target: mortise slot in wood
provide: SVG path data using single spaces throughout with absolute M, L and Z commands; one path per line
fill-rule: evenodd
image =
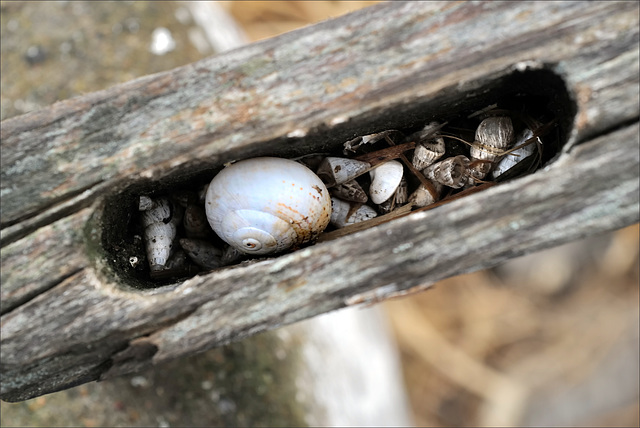
M 452 155 L 468 152 L 474 138 L 474 128 L 482 118 L 489 114 L 504 114 L 510 112 L 515 119 L 528 125 L 531 121 L 542 124 L 539 130 L 544 130 L 542 156 L 537 166 L 546 165 L 558 154 L 569 135 L 576 109 L 573 99 L 561 77 L 553 71 L 553 65 L 538 65 L 539 69 L 513 69 L 491 80 L 486 80 L 472 92 L 458 92 L 453 88 L 444 91 L 443 100 L 423 100 L 401 107 L 393 105 L 381 113 L 378 120 L 363 124 L 355 133 L 360 136 L 389 131 L 373 147 L 350 157 L 371 163 L 373 167 L 390 159 L 399 159 L 404 163 L 413 187 L 421 183 L 435 196 L 435 190 L 431 182 L 412 166 L 407 156 L 415 148 L 416 142 L 409 137 L 434 120 L 442 125 L 438 131 L 447 136 L 447 154 Z M 138 219 L 137 202 L 139 195 L 166 195 L 186 189 L 192 190 L 204 187 L 223 166 L 187 172 L 182 180 L 180 171 L 171 171 L 171 179 L 133 183 L 122 192 L 109 196 L 104 203 L 98 226 L 101 231 L 101 246 L 109 275 L 137 288 L 148 288 L 182 281 L 194 273 L 166 277 L 150 275 L 141 239 L 143 235 Z M 263 146 L 269 148 L 269 152 L 258 154 L 292 158 L 300 158 L 313 153 L 324 153 L 345 158 L 344 143 L 349 140 L 337 132 L 333 134 L 320 129 L 309 133 L 304 152 L 297 151 L 279 141 L 264 142 Z M 380 224 L 411 213 L 411 208 L 405 205 L 369 221 L 332 231 L 330 226 L 319 238 L 318 242 L 324 242 Z M 454 191 L 441 201 L 421 209 L 434 209 L 446 203 L 491 187 L 494 183 L 478 180 L 479 185 L 471 189 Z M 142 263 L 132 267 L 129 260 L 134 256 Z M 199 271 L 191 267 L 184 272 Z M 482 111 L 491 106 L 493 111 Z

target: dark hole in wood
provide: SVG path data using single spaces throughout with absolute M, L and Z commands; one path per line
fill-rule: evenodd
M 475 129 L 483 116 L 468 117 L 472 114 L 493 105 L 498 109 L 513 112 L 515 117 L 527 117 L 547 126 L 541 139 L 543 143 L 542 157 L 536 168 L 542 167 L 553 161 L 568 138 L 576 111 L 576 106 L 561 77 L 550 66 L 538 69 L 517 70 L 467 90 L 456 88 L 442 91 L 442 96 L 409 104 L 393 105 L 378 114 L 331 128 L 313 130 L 302 140 L 292 144 L 289 138 L 261 142 L 253 153 L 233 154 L 229 159 L 247 158 L 267 155 L 288 158 L 296 158 L 313 153 L 321 153 L 344 157 L 343 144 L 357 136 L 366 135 L 393 129 L 408 137 L 432 121 L 449 122 L 442 130 L 472 143 Z M 223 165 L 205 166 L 190 168 L 188 173 L 178 171 L 158 182 L 139 182 L 105 200 L 104 208 L 100 219 L 102 253 L 111 274 L 119 277 L 117 282 L 139 288 L 151 288 L 179 282 L 204 270 L 189 263 L 186 268 L 152 279 L 144 248 L 143 234 L 138 207 L 139 195 L 154 197 L 204 187 Z M 469 146 L 453 139 L 447 139 L 447 156 L 469 153 Z M 375 150 L 389 145 L 383 140 L 366 150 Z M 453 195 L 458 191 L 450 190 L 448 194 Z M 183 234 L 180 225 L 178 235 Z

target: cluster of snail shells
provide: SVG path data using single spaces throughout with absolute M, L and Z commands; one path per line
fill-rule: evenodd
M 204 207 L 200 204 L 163 197 L 153 199 L 141 195 L 139 206 L 144 233 L 146 250 L 152 275 L 163 270 L 179 267 L 185 253 L 197 265 L 206 269 L 214 269 L 236 260 L 243 255 L 265 255 L 277 253 L 313 241 L 328 226 L 331 213 L 331 200 L 327 188 L 317 175 L 301 163 L 281 158 L 263 157 L 240 161 L 225 168 L 211 180 L 203 197 Z M 213 232 L 228 245 L 224 248 L 215 245 Z M 177 224 L 182 224 L 185 237 L 177 237 Z
M 489 173 L 495 164 L 494 176 L 511 167 L 508 161 L 503 165 L 499 162 L 505 150 L 514 143 L 513 127 L 508 117 L 489 117 L 479 124 L 469 158 L 461 154 L 441 159 L 446 153 L 444 139 L 438 134 L 439 124 L 431 123 L 411 138 L 417 141 L 412 158 L 413 172 L 420 171 L 420 184 L 409 196 L 404 166 L 398 160 L 391 160 L 375 165 L 351 158 L 330 156 L 322 159 L 315 173 L 302 163 L 282 158 L 264 157 L 243 160 L 226 167 L 211 180 L 203 197 L 204 206 L 185 201 L 176 203 L 164 197 L 154 199 L 144 196 L 140 198 L 139 209 L 142 213 L 146 250 L 151 272 L 161 271 L 184 261 L 186 253 L 194 263 L 206 269 L 218 268 L 243 255 L 266 255 L 278 253 L 314 241 L 330 223 L 338 228 L 370 219 L 408 203 L 417 208 L 436 202 L 445 186 L 455 189 L 475 184 Z M 361 145 L 380 139 L 381 133 L 360 137 Z M 211 231 L 227 244 L 226 249 L 212 244 Z M 366 191 L 357 179 L 367 172 L 371 181 Z M 525 129 L 516 139 L 523 142 L 533 134 Z M 177 228 L 182 221 L 186 236 L 177 238 Z M 176 239 L 183 253 L 176 254 Z M 351 149 L 351 140 L 344 147 Z
M 489 116 L 480 122 L 475 132 L 475 140 L 471 145 L 469 156 L 461 155 L 453 156 L 440 160 L 445 152 L 444 142 L 437 132 L 425 132 L 434 128 L 435 124 L 428 125 L 422 133 L 428 135 L 423 138 L 417 134 L 417 143 L 412 162 L 415 168 L 421 170 L 424 177 L 428 179 L 431 185 L 429 190 L 422 184 L 410 197 L 411 203 L 415 206 L 425 206 L 437 201 L 444 185 L 454 189 L 471 187 L 484 181 L 488 174 L 490 179 L 494 180 L 504 175 L 518 164 L 534 156 L 535 144 L 524 144 L 534 136 L 533 130 L 525 128 L 516 137 L 511 118 L 507 116 Z M 523 146 L 506 155 L 507 150 L 517 145 Z
M 282 158 L 261 157 L 240 161 L 226 167 L 213 178 L 207 187 L 204 199 L 204 208 L 190 202 L 177 202 L 164 197 L 153 199 L 143 196 L 140 201 L 147 254 L 152 273 L 177 265 L 173 260 L 182 260 L 182 251 L 196 264 L 205 269 L 217 268 L 242 255 L 260 256 L 274 254 L 314 241 L 330 223 L 338 228 L 378 216 L 378 211 L 365 203 L 370 198 L 381 209 L 392 198 L 398 199 L 398 204 L 406 202 L 406 184 L 403 178 L 403 167 L 399 162 L 392 160 L 372 168 L 369 163 L 346 158 L 326 157 L 316 174 L 302 163 Z M 372 178 L 367 193 L 355 182 L 355 177 L 368 172 Z M 211 241 L 211 230 L 229 246 L 225 248 L 216 247 Z M 185 237 L 177 237 L 177 225 L 182 221 Z M 399 198 L 401 188 L 405 188 L 404 201 Z M 332 188 L 330 193 L 325 182 Z
M 372 167 L 370 163 L 354 159 L 330 156 L 325 158 L 320 164 L 317 170 L 317 174 L 324 182 L 330 190 L 332 208 L 331 223 L 334 227 L 339 228 L 376 217 L 380 213 L 388 212 L 395 205 L 401 205 L 407 202 L 406 187 L 406 182 L 404 178 L 404 168 L 400 162 L 393 159 Z M 370 184 L 366 190 L 358 183 L 357 178 L 368 173 L 370 178 Z M 367 203 L 373 204 L 375 208 Z
M 489 116 L 480 122 L 475 133 L 475 140 L 471 145 L 469 157 L 463 154 L 445 157 L 446 149 L 444 140 L 439 131 L 441 125 L 435 122 L 428 124 L 420 131 L 410 136 L 409 140 L 417 142 L 411 160 L 414 172 L 418 171 L 420 183 L 407 198 L 407 182 L 402 175 L 405 168 L 397 161 L 389 161 L 373 169 L 368 165 L 357 164 L 359 161 L 344 159 L 341 164 L 334 158 L 327 158 L 318 171 L 332 193 L 339 198 L 343 198 L 340 187 L 345 186 L 338 177 L 330 177 L 336 166 L 345 164 L 349 161 L 360 166 L 347 168 L 343 166 L 339 172 L 345 175 L 344 171 L 356 171 L 369 170 L 373 181 L 368 193 L 372 202 L 377 205 L 377 212 L 384 213 L 407 202 L 414 207 L 423 207 L 438 201 L 445 188 L 458 189 L 473 186 L 481 182 L 491 172 L 490 179 L 496 179 L 533 154 L 535 144 L 525 145 L 509 155 L 505 156 L 506 150 L 515 145 L 523 144 L 534 135 L 530 129 L 525 129 L 515 137 L 511 118 L 507 116 Z M 361 141 L 375 141 L 377 134 L 363 137 Z M 351 150 L 355 146 L 352 139 L 345 148 Z M 353 189 L 358 183 L 352 180 L 347 188 Z M 365 203 L 365 199 L 352 202 Z M 354 222 L 359 220 L 354 215 Z

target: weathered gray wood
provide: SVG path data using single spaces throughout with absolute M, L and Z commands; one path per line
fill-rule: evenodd
M 92 269 L 86 269 L 2 317 L 3 399 L 18 400 L 66 386 L 75 381 L 109 377 L 188 354 L 343 306 L 356 293 L 386 287 L 378 299 L 399 290 L 459 273 L 483 268 L 526 252 L 606 230 L 617 228 L 638 220 L 638 124 L 577 147 L 574 155 L 565 157 L 553 168 L 454 202 L 435 210 L 415 214 L 341 239 L 339 245 L 324 243 L 291 254 L 239 268 L 223 270 L 188 280 L 178 286 L 143 292 L 123 289 L 98 277 Z M 602 168 L 602 161 L 619 163 L 620 171 Z
M 83 228 L 91 213 L 91 209 L 84 209 L 70 216 L 66 217 L 40 229 L 34 233 L 23 239 L 13 243 L 2 249 L 2 264 L 3 268 L 0 274 L 0 281 L 3 285 L 0 291 L 0 313 L 4 313 L 61 282 L 69 276 L 88 266 L 88 259 L 84 251 L 78 251 L 84 244 Z M 29 266 L 25 266 L 25 260 L 29 260 Z
M 638 4 L 634 2 L 430 3 L 387 3 L 162 74 L 148 76 L 110 89 L 71 100 L 2 123 L 2 377 L 0 398 L 13 402 L 100 378 L 107 378 L 189 354 L 357 302 L 373 300 L 453 275 L 490 266 L 521 254 L 639 221 L 638 62 Z M 364 231 L 269 260 L 226 269 L 153 290 L 134 290 L 110 271 L 101 251 L 101 212 L 106 199 L 131 184 L 168 181 L 236 159 L 265 154 L 293 156 L 340 143 L 354 135 L 384 129 L 418 106 L 428 117 L 443 109 L 452 111 L 492 81 L 524 67 L 545 67 L 562 76 L 577 105 L 577 116 L 562 156 L 542 171 L 425 212 L 416 213 Z M 31 269 L 47 270 L 41 279 L 29 273 Z M 49 265 L 36 261 L 50 257 Z M 60 251 L 67 241 L 71 250 Z
M 401 112 L 408 105 L 436 100 L 440 103 L 470 91 L 482 81 L 504 71 L 506 66 L 524 61 L 555 64 L 575 92 L 581 113 L 576 124 L 574 139 L 580 140 L 638 115 L 638 106 L 631 102 L 637 87 L 637 6 L 634 2 L 612 3 L 600 2 L 588 6 L 578 3 L 516 5 L 484 3 L 462 4 L 410 4 L 382 5 L 185 66 L 168 72 L 145 77 L 105 90 L 56 104 L 46 109 L 2 122 L 1 207 L 2 242 L 11 241 L 59 217 L 134 179 L 163 177 L 172 172 L 211 167 L 225 161 L 275 151 L 301 153 L 317 142 L 319 128 L 331 142 L 349 136 L 365 127 L 380 127 L 380 110 Z M 280 138 L 296 130 L 292 137 L 268 148 L 259 143 Z M 63 212 L 55 205 L 72 202 Z

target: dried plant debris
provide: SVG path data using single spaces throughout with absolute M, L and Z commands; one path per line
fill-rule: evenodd
M 388 130 L 357 136 L 343 143 L 333 153 L 311 154 L 295 159 L 296 163 L 310 170 L 309 189 L 316 190 L 295 193 L 286 197 L 303 206 L 326 197 L 318 206 L 329 215 L 319 214 L 321 235 L 315 231 L 311 237 L 296 240 L 293 235 L 299 232 L 292 219 L 288 218 L 282 223 L 269 212 L 250 206 L 232 214 L 243 235 L 235 242 L 227 236 L 235 235 L 234 229 L 217 235 L 212 229 L 210 216 L 204 211 L 212 202 L 205 202 L 208 182 L 201 188 L 152 197 L 140 195 L 138 203 L 140 232 L 144 240 L 145 254 L 129 254 L 130 267 L 140 271 L 141 260 L 146 260 L 149 279 L 159 281 L 170 281 L 215 269 L 267 254 L 263 251 L 253 253 L 248 250 L 280 240 L 279 234 L 283 234 L 287 245 L 276 244 L 279 252 L 289 251 L 314 242 L 319 238 L 325 240 L 382 223 L 419 209 L 428 209 L 485 188 L 493 184 L 532 172 L 553 156 L 559 145 L 554 118 L 547 115 L 530 116 L 524 108 L 506 109 L 492 105 L 467 115 L 442 121 L 429 121 L 408 129 Z M 251 199 L 253 190 L 259 198 L 264 191 L 254 186 L 243 195 Z M 255 158 L 254 168 L 258 168 L 262 160 L 271 158 Z M 285 223 L 295 226 L 284 231 Z M 284 206 L 292 201 L 286 200 L 279 204 Z

